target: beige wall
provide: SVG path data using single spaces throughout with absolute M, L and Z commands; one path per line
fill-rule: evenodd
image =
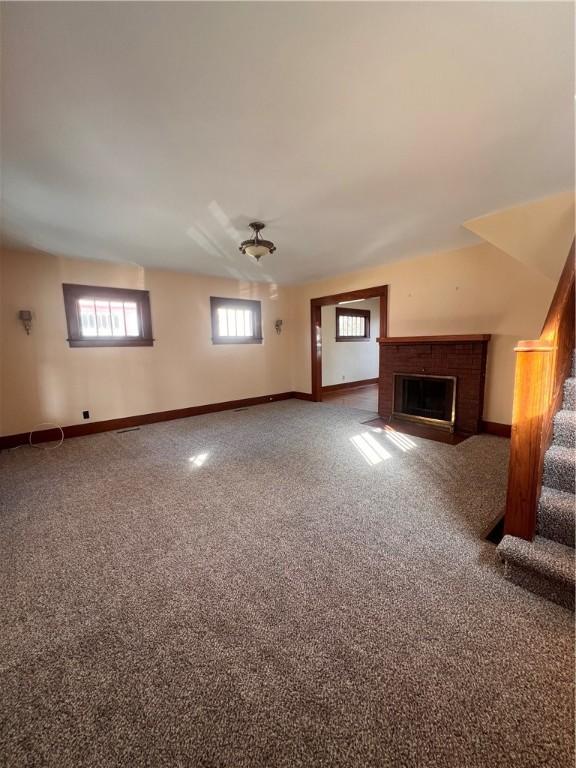
M 389 284 L 389 336 L 471 333 L 489 333 L 493 335 L 489 349 L 484 419 L 510 424 L 512 407 L 515 343 L 521 338 L 532 338 L 538 336 L 555 288 L 554 282 L 489 244 L 475 246 L 393 263 L 291 288 L 290 293 L 294 326 L 292 364 L 294 390 L 311 392 L 309 309 L 310 299 L 340 292 Z
M 555 288 L 554 282 L 488 243 L 464 249 L 437 253 L 298 286 L 282 287 L 158 270 L 145 270 L 137 266 L 66 258 L 36 253 L 3 253 L 0 263 L 0 355 L 1 363 L 0 434 L 24 433 L 45 420 L 67 425 L 82 422 L 82 410 L 89 409 L 93 421 L 296 390 L 310 393 L 310 298 L 383 284 L 389 284 L 389 335 L 465 333 L 491 333 L 484 418 L 509 424 L 511 417 L 515 344 L 518 339 L 537 337 Z M 150 289 L 155 346 L 151 348 L 68 348 L 61 284 L 66 282 Z M 209 295 L 262 299 L 264 339 L 263 345 L 212 346 L 209 307 Z M 33 310 L 33 333 L 27 337 L 17 318 L 18 309 Z M 284 319 L 284 331 L 279 337 L 273 330 L 275 319 Z
M 82 411 L 88 409 L 94 421 L 282 392 L 291 389 L 288 330 L 277 336 L 273 322 L 280 317 L 289 330 L 285 290 L 266 284 L 258 284 L 158 270 L 144 270 L 136 266 L 27 253 L 3 253 L 0 265 L 0 289 L 2 381 L 0 404 L 0 434 L 24 433 L 40 422 L 50 421 L 65 425 L 82 422 Z M 70 348 L 66 341 L 67 334 L 61 283 L 65 282 L 148 289 L 150 293 L 155 346 L 138 348 Z M 212 345 L 209 302 L 210 295 L 262 299 L 263 345 Z M 33 310 L 33 330 L 27 337 L 17 317 L 19 309 Z

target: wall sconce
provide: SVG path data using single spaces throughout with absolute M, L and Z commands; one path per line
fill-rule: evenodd
M 283 322 L 281 319 L 277 319 L 275 322 L 274 326 L 277 334 L 280 335 L 282 331 L 282 328 Z
M 30 310 L 19 310 L 19 318 L 23 325 L 27 335 L 30 335 L 32 324 L 32 314 Z

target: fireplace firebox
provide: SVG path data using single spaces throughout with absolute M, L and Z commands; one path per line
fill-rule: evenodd
M 393 411 L 392 415 L 396 418 L 423 423 L 445 429 L 453 432 L 455 424 L 456 398 L 456 385 L 457 381 L 455 376 L 441 376 L 394 373 Z

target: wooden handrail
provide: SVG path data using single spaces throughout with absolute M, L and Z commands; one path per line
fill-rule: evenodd
M 537 508 L 540 494 L 545 454 L 552 440 L 554 415 L 562 403 L 564 382 L 570 371 L 575 343 L 575 246 L 573 242 L 539 339 L 530 341 L 520 341 L 516 347 L 516 363 L 509 472 L 504 531 L 508 534 L 531 540 L 535 535 Z

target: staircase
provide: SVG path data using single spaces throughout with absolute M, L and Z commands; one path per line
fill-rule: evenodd
M 576 353 L 573 358 L 571 376 L 565 380 L 562 405 L 553 417 L 553 440 L 545 454 L 541 490 L 537 508 L 536 525 L 536 534 L 532 541 L 512 535 L 505 535 L 498 547 L 498 551 L 505 564 L 504 572 L 506 577 L 518 585 L 573 610 L 576 581 L 575 572 L 575 534 L 576 512 L 575 480 L 576 472 Z
M 508 483 L 504 524 L 504 537 L 497 549 L 505 564 L 504 575 L 517 584 L 569 608 L 574 608 L 575 567 L 574 560 L 576 449 L 575 445 L 576 423 L 576 244 L 573 240 L 539 338 L 533 340 L 519 341 L 515 349 L 516 359 Z

